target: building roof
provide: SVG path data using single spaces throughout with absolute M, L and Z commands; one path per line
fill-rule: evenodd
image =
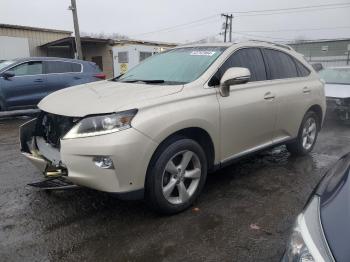
M 26 26 L 17 25 L 5 24 L 0 24 L 0 28 L 17 29 L 26 30 L 30 30 L 46 32 L 59 33 L 72 34 L 72 31 L 63 30 L 53 29 L 42 28 Z
M 81 37 L 81 42 L 84 43 L 103 43 L 111 45 L 115 45 L 138 44 L 158 46 L 174 47 L 178 45 L 177 44 L 171 43 L 157 42 L 153 41 L 133 40 L 129 39 L 125 40 L 118 40 L 102 38 L 85 37 Z M 67 37 L 60 39 L 43 44 L 41 47 L 60 46 L 66 45 L 69 44 L 74 43 L 75 39 L 74 37 Z
M 75 39 L 75 37 L 70 37 L 67 37 L 52 41 L 44 44 L 39 47 L 61 46 L 67 45 L 74 43 Z M 98 38 L 86 37 L 82 37 L 80 38 L 82 43 L 98 43 L 113 44 L 113 40 L 107 39 Z
M 350 38 L 341 38 L 337 39 L 327 39 L 311 40 L 304 40 L 304 41 L 302 40 L 298 42 L 290 42 L 287 44 L 291 45 L 308 44 L 317 43 L 334 42 L 346 41 L 350 41 Z
M 137 44 L 152 45 L 161 46 L 174 47 L 178 45 L 179 44 L 173 43 L 164 42 L 154 41 L 138 40 L 130 39 L 126 39 L 124 40 L 113 40 L 114 42 L 114 44 Z

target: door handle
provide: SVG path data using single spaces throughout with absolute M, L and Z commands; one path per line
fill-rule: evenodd
M 308 87 L 304 87 L 303 89 L 303 93 L 307 94 L 311 93 L 311 91 Z
M 275 99 L 275 95 L 270 92 L 266 92 L 268 93 L 265 93 L 264 98 L 266 100 L 274 100 Z
M 38 79 L 34 80 L 34 82 L 39 83 L 43 82 L 43 79 Z
M 78 80 L 82 78 L 80 77 L 74 76 L 76 77 L 72 77 L 76 80 Z

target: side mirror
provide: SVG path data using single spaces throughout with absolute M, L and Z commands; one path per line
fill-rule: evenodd
M 232 85 L 243 84 L 249 81 L 251 76 L 249 69 L 241 67 L 233 67 L 228 69 L 227 69 L 220 81 L 220 92 L 221 96 L 225 97 L 229 96 L 230 90 L 230 86 Z
M 312 64 L 312 66 L 316 72 L 318 72 L 322 70 L 323 69 L 323 65 L 320 63 L 314 63 L 316 64 Z
M 8 79 L 15 76 L 15 73 L 12 71 L 8 71 L 1 73 L 0 77 L 1 75 L 4 79 Z

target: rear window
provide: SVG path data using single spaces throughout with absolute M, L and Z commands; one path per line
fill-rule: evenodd
M 278 79 L 291 78 L 298 77 L 298 73 L 296 65 L 292 57 L 285 53 L 280 51 L 269 49 L 263 49 L 264 55 L 264 57 L 268 65 L 269 70 L 270 74 L 270 79 Z
M 47 61 L 45 62 L 46 66 L 46 73 L 62 73 L 77 72 L 81 72 L 81 64 L 77 63 L 68 62 L 58 61 Z

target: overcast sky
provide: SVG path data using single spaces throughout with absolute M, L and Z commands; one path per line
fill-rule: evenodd
M 231 0 L 213 0 L 209 1 L 199 0 L 149 0 L 145 1 L 139 0 L 77 0 L 80 30 L 86 32 L 120 33 L 136 39 L 154 40 L 172 42 L 178 42 L 195 41 L 205 37 L 215 35 L 220 32 L 223 21 L 218 14 L 222 13 L 298 7 L 304 6 L 343 3 L 350 3 L 350 0 L 325 0 L 321 1 L 313 0 Z M 294 11 L 271 15 L 237 14 L 233 22 L 233 31 L 241 34 L 233 34 L 235 38 L 244 36 L 242 34 L 250 34 L 252 39 L 264 36 L 272 40 L 286 40 L 298 38 L 311 39 L 338 38 L 350 38 L 350 6 L 341 8 L 317 10 L 306 12 Z M 0 0 L 0 23 L 12 24 L 59 29 L 73 30 L 72 15 L 68 8 L 71 0 Z M 207 18 L 199 22 L 156 33 L 144 34 L 150 32 L 191 22 L 192 21 Z M 319 29 L 317 30 L 293 31 L 297 29 Z M 332 28 L 326 30 L 322 28 Z

